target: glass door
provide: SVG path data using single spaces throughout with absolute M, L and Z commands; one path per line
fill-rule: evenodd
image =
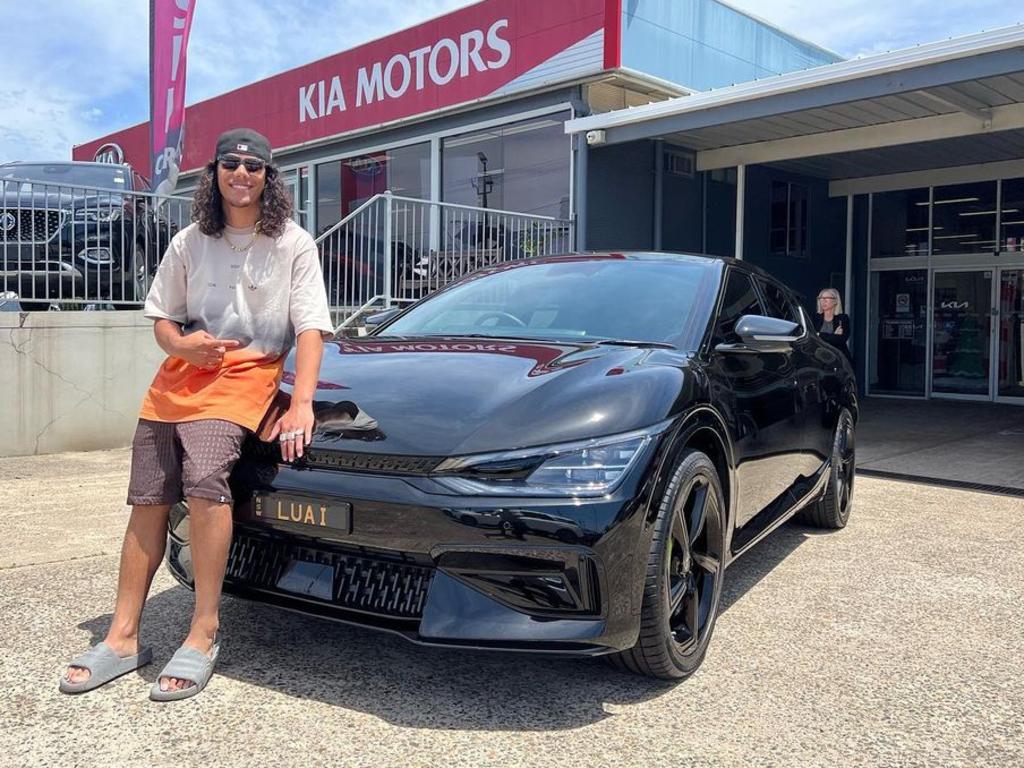
M 998 351 L 996 374 L 996 397 L 1011 402 L 1024 402 L 1024 268 L 1002 268 L 999 275 L 997 302 L 998 313 L 996 347 Z
M 868 385 L 870 394 L 917 397 L 925 397 L 927 363 L 928 287 L 926 269 L 874 271 L 871 276 L 871 292 Z
M 990 378 L 993 270 L 974 270 L 970 271 L 934 271 L 933 280 L 931 392 L 935 395 L 979 399 L 991 399 Z

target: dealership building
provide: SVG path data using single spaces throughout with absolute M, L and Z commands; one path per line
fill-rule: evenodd
M 579 250 L 652 249 L 733 256 L 754 263 L 793 286 L 811 303 L 821 287 L 838 287 L 854 326 L 853 346 L 861 388 L 868 394 L 917 398 L 937 397 L 1024 402 L 1024 30 L 1016 27 L 849 61 L 717 0 L 485 0 L 467 8 L 187 107 L 181 191 L 187 193 L 222 129 L 244 123 L 268 135 L 295 201 L 299 222 L 313 233 L 324 233 L 374 195 L 388 190 L 401 197 L 550 216 L 571 222 Z M 105 144 L 116 143 L 135 167 L 148 167 L 148 122 L 74 148 L 75 159 L 92 159 Z

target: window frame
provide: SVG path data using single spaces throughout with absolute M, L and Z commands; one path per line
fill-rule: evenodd
M 811 198 L 809 185 L 805 183 L 772 179 L 770 183 L 769 196 L 768 229 L 768 255 L 796 258 L 808 258 L 810 249 L 808 245 L 809 235 L 810 207 Z M 782 227 L 777 227 L 774 218 L 774 194 L 776 186 L 786 186 L 785 221 Z M 798 223 L 794 221 L 793 188 L 801 188 L 806 208 Z M 785 247 L 781 251 L 772 246 L 772 234 L 779 229 L 785 230 Z M 800 239 L 799 251 L 793 247 L 793 239 Z

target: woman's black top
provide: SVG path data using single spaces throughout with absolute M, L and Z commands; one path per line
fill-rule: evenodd
M 850 317 L 846 314 L 837 314 L 833 316 L 832 325 L 832 332 L 828 332 L 820 330 L 824 320 L 824 316 L 819 314 L 819 336 L 828 343 L 843 352 L 852 363 L 852 356 L 849 350 L 847 343 L 851 333 L 851 322 Z M 837 333 L 841 329 L 843 333 Z

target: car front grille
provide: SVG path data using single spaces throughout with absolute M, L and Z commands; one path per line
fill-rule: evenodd
M 227 566 L 226 579 L 246 587 L 289 594 L 286 590 L 279 590 L 278 584 L 291 564 L 297 561 L 331 566 L 333 570 L 332 596 L 330 600 L 316 600 L 324 604 L 394 618 L 417 619 L 421 617 L 434 571 L 434 567 L 403 560 L 348 553 L 326 548 L 314 547 L 248 534 L 241 530 L 236 530 Z
M 40 244 L 52 240 L 58 233 L 66 215 L 63 211 L 48 209 L 13 208 L 0 208 L 0 243 L 21 244 Z

